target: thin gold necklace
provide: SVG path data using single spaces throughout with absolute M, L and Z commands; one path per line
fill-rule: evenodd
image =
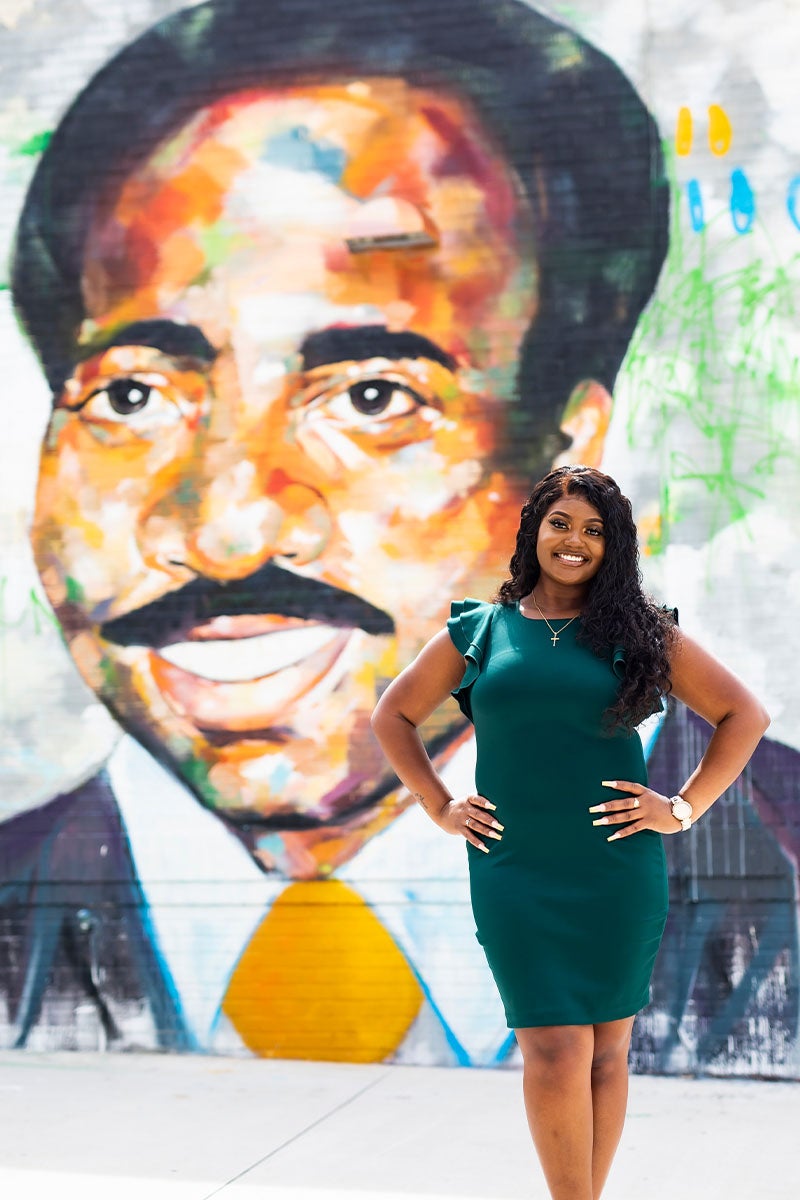
M 532 591 L 531 595 L 534 605 L 542 618 L 545 622 L 552 635 L 551 641 L 555 648 L 560 635 L 580 614 L 577 614 L 566 621 L 559 630 L 554 629 L 545 615 L 542 611 L 536 599 L 535 595 Z

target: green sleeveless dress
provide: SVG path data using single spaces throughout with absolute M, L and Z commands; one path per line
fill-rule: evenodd
M 619 648 L 604 661 L 576 639 L 580 618 L 562 631 L 555 646 L 545 622 L 524 617 L 517 608 L 467 599 L 453 604 L 448 627 L 453 643 L 466 659 L 465 675 L 453 695 L 475 728 L 477 747 L 476 790 L 497 805 L 494 815 L 505 827 L 502 842 L 487 839 L 488 855 L 467 843 L 471 897 L 477 932 L 502 999 L 509 1028 L 607 1022 L 632 1015 L 648 1003 L 650 977 L 666 920 L 668 901 L 666 865 L 661 835 L 649 830 L 609 844 L 607 837 L 621 826 L 593 826 L 589 807 L 624 794 L 601 786 L 601 780 L 648 781 L 640 736 L 619 730 L 610 735 L 602 726 L 602 713 L 614 701 L 624 668 L 624 652 Z

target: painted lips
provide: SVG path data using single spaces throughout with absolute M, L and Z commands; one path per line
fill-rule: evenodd
M 316 623 L 293 624 L 290 628 L 278 627 L 254 636 L 201 638 L 174 643 L 149 652 L 152 674 L 159 689 L 172 708 L 199 728 L 211 731 L 250 732 L 286 725 L 293 705 L 302 697 L 324 681 L 349 642 L 355 630 Z
M 159 656 L 189 674 L 215 682 L 235 682 L 252 681 L 294 665 L 322 649 L 341 631 L 329 626 L 315 624 L 307 627 L 273 631 L 256 636 L 242 636 L 224 639 L 177 642 L 159 649 Z

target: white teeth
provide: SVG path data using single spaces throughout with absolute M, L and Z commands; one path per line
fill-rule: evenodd
M 571 562 L 579 563 L 585 561 L 584 556 L 570 555 L 561 553 L 556 556 L 566 561 Z
M 269 633 L 249 638 L 174 643 L 159 650 L 158 654 L 170 663 L 196 676 L 218 682 L 233 682 L 259 679 L 295 664 L 315 653 L 343 632 L 340 628 L 323 625 L 312 625 L 307 627 Z

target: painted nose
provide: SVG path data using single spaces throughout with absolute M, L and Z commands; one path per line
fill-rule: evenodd
M 194 513 L 185 513 L 183 545 L 178 554 L 183 564 L 199 575 L 222 580 L 244 579 L 272 559 L 284 559 L 295 565 L 305 565 L 315 560 L 322 553 L 330 538 L 331 526 L 328 508 L 322 496 L 311 487 L 283 478 L 276 479 L 269 487 L 260 486 L 253 464 L 241 462 L 208 483 Z

